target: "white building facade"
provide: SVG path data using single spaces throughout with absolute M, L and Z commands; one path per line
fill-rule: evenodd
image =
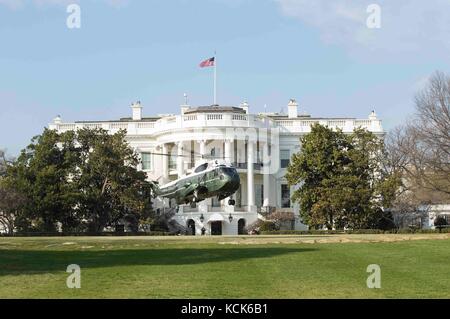
M 182 204 L 173 218 L 193 234 L 200 235 L 235 235 L 244 233 L 245 227 L 264 217 L 265 213 L 276 211 L 293 212 L 296 217 L 293 229 L 305 231 L 308 227 L 301 223 L 297 206 L 291 202 L 290 197 L 293 190 L 284 178 L 291 156 L 301 150 L 300 138 L 310 132 L 312 124 L 317 123 L 348 133 L 359 127 L 364 128 L 381 137 L 385 134 L 380 120 L 373 111 L 367 119 L 343 118 L 314 118 L 308 115 L 299 115 L 297 102 L 292 99 L 287 106 L 289 114 L 270 113 L 250 114 L 248 103 L 244 102 L 238 107 L 212 106 L 201 107 L 181 106 L 181 115 L 159 115 L 151 117 L 143 117 L 141 103 L 137 102 L 132 105 L 132 116 L 115 121 L 101 121 L 64 123 L 59 116 L 48 127 L 61 132 L 83 128 L 102 128 L 112 133 L 122 129 L 127 130 L 127 139 L 130 145 L 141 157 L 140 169 L 146 172 L 149 180 L 156 180 L 161 184 L 167 183 L 191 172 L 194 167 L 203 161 L 220 159 L 235 166 L 240 176 L 241 186 L 234 196 L 236 205 L 232 206 L 228 205 L 228 200 L 218 201 L 215 197 L 199 203 L 195 209 Z M 156 199 L 155 208 L 174 207 L 174 203 Z

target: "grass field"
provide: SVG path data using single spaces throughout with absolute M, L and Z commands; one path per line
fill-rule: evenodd
M 264 298 L 450 298 L 450 234 L 437 235 L 351 235 L 309 236 L 262 236 L 201 238 L 187 237 L 73 238 L 0 238 L 0 298 Z M 70 264 L 78 264 L 81 268 L 81 289 L 67 289 L 65 268 Z M 378 264 L 381 268 L 381 289 L 368 289 L 366 285 L 367 274 L 366 269 L 369 264 Z

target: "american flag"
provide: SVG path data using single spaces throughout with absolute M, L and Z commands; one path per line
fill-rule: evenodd
M 210 67 L 215 65 L 215 57 L 211 57 L 213 58 L 210 58 L 200 63 L 200 67 L 202 68 L 206 67 Z

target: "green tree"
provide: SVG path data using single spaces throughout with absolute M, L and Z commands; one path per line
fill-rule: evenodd
M 149 195 L 150 187 L 145 174 L 137 170 L 138 158 L 125 139 L 125 130 L 112 135 L 101 129 L 83 129 L 76 132 L 70 131 L 60 134 L 55 131 L 45 129 L 42 135 L 33 138 L 32 143 L 24 150 L 13 165 L 8 166 L 5 177 L 14 188 L 26 198 L 15 221 L 17 230 L 25 232 L 30 231 L 55 232 L 61 226 L 63 232 L 82 231 L 100 232 L 107 226 L 113 226 L 121 219 L 136 221 L 135 230 L 142 215 L 150 216 L 153 212 Z
M 384 204 L 389 204 L 392 188 L 398 184 L 392 180 L 394 175 L 383 171 L 380 160 L 384 151 L 383 142 L 373 134 L 361 129 L 357 129 L 351 134 L 345 134 L 340 130 L 335 131 L 317 124 L 312 127 L 312 131 L 301 139 L 302 150 L 298 154 L 294 154 L 287 171 L 286 178 L 291 186 L 298 186 L 297 190 L 293 193 L 292 200 L 300 204 L 300 211 L 303 221 L 314 228 L 325 225 L 328 229 L 348 227 L 355 228 L 365 228 L 373 226 L 375 217 L 380 215 Z
M 138 157 L 125 140 L 126 132 L 122 131 L 112 135 L 102 129 L 91 130 L 83 129 L 78 131 L 77 140 L 79 147 L 77 170 L 73 177 L 73 181 L 80 193 L 80 199 L 77 208 L 78 213 L 86 221 L 89 232 L 100 232 L 107 226 L 113 226 L 121 219 L 130 214 L 135 215 L 137 220 L 141 214 L 149 210 L 147 195 L 147 190 L 150 186 L 146 179 L 145 173 L 136 169 L 139 162 Z
M 43 134 L 32 139 L 32 143 L 23 151 L 14 164 L 7 169 L 8 180 L 15 184 L 16 188 L 27 200 L 23 211 L 20 231 L 26 231 L 35 230 L 39 231 L 52 232 L 57 230 L 58 222 L 62 224 L 63 228 L 70 226 L 74 219 L 71 215 L 76 201 L 76 194 L 73 185 L 69 180 L 74 171 L 75 158 L 74 133 L 68 132 L 61 135 L 51 130 L 45 129 Z

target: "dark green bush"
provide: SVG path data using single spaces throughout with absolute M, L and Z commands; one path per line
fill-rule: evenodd
M 405 228 L 407 229 L 390 230 L 370 229 L 348 230 L 345 231 L 341 230 L 330 230 L 332 231 L 324 230 L 309 230 L 305 231 L 287 230 L 281 230 L 261 231 L 261 235 L 320 235 L 343 234 L 408 234 L 419 233 L 428 234 L 439 233 L 439 230 L 435 229 L 415 229 Z M 450 228 L 443 228 L 442 231 L 444 233 L 450 233 Z
M 447 225 L 447 223 L 446 219 L 442 216 L 437 216 L 434 222 L 434 226 L 441 232 Z

